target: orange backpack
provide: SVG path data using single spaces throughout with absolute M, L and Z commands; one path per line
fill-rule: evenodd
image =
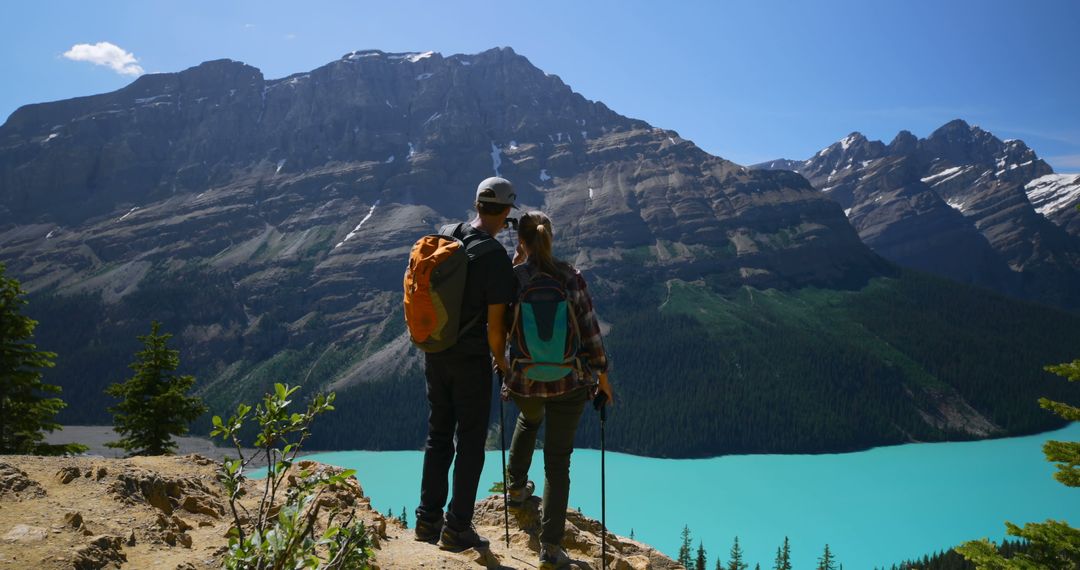
M 465 291 L 468 262 L 490 252 L 505 249 L 495 238 L 472 235 L 462 239 L 464 224 L 444 226 L 439 233 L 424 236 L 415 243 L 410 254 L 409 265 L 404 276 L 404 315 L 412 342 L 425 352 L 441 352 L 456 344 L 458 337 L 477 323 L 482 313 L 478 314 L 461 327 L 461 312 Z

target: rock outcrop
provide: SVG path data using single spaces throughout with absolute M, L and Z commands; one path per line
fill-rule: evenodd
M 33 496 L 0 495 L 0 567 L 32 567 L 42 570 L 128 568 L 173 568 L 192 570 L 219 568 L 232 518 L 178 510 L 170 489 L 220 496 L 224 491 L 214 478 L 215 466 L 196 455 L 177 457 L 147 457 L 119 459 L 11 456 L 7 469 L 20 471 L 22 478 L 47 491 Z M 358 481 L 350 479 L 320 496 L 320 509 L 354 508 L 368 529 L 374 548 L 374 569 L 422 568 L 470 569 L 485 568 L 523 569 L 537 566 L 538 500 L 513 513 L 515 527 L 510 548 L 494 538 L 503 534 L 502 497 L 490 497 L 478 502 L 476 523 L 481 533 L 493 538 L 491 551 L 451 553 L 413 539 L 412 531 L 373 510 Z M 644 544 L 609 534 L 609 568 L 620 570 L 652 568 L 659 570 L 678 568 L 672 560 Z M 569 512 L 566 547 L 582 568 L 600 568 L 600 523 L 573 511 Z M 114 475 L 99 478 L 79 477 L 64 483 L 53 474 L 73 471 L 98 473 L 101 468 Z M 341 472 L 337 467 L 302 460 L 292 470 Z M 258 481 L 251 481 L 246 500 L 250 500 L 262 491 Z
M 46 493 L 43 487 L 38 483 L 27 476 L 27 474 L 16 466 L 6 462 L 0 463 L 0 498 L 18 498 L 27 497 L 32 498 L 44 496 Z

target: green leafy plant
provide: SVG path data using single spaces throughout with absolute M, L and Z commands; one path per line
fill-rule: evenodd
M 188 375 L 177 375 L 173 373 L 179 366 L 179 351 L 168 348 L 167 344 L 173 335 L 160 332 L 160 322 L 152 321 L 150 334 L 137 337 L 144 344 L 129 367 L 136 373 L 124 382 L 111 384 L 105 392 L 121 401 L 108 410 L 114 414 L 114 429 L 122 436 L 120 440 L 105 444 L 110 447 L 123 449 L 130 455 L 162 455 L 171 453 L 176 447 L 173 437 L 188 434 L 188 424 L 208 410 L 198 397 L 187 395 L 195 383 L 195 377 Z
M 1008 534 L 1026 541 L 1024 550 L 1007 559 L 995 544 L 987 539 L 968 542 L 954 549 L 981 570 L 1028 570 L 1035 569 L 1080 568 L 1080 529 L 1073 528 L 1065 521 L 1048 520 L 1043 523 L 1027 523 L 1022 528 L 1009 522 L 1005 523 Z M 1042 448 L 1047 460 L 1057 464 L 1058 470 L 1053 477 L 1068 487 L 1080 487 L 1080 442 L 1047 441 Z M 1041 397 L 1039 405 L 1069 421 L 1080 421 L 1080 408 Z M 1065 378 L 1070 382 L 1080 381 L 1080 359 L 1069 363 L 1047 366 L 1046 370 Z
M 26 453 L 39 454 L 81 453 L 88 448 L 79 444 L 52 445 L 44 442 L 44 432 L 52 432 L 61 426 L 52 418 L 67 405 L 57 396 L 61 391 L 61 387 L 42 382 L 42 370 L 53 367 L 56 353 L 38 350 L 33 342 L 34 330 L 38 322 L 20 313 L 26 303 L 25 294 L 17 280 L 5 276 L 5 266 L 0 263 L 0 454 Z
M 227 421 L 214 415 L 212 435 L 234 446 L 238 457 L 223 460 L 219 478 L 225 488 L 234 525 L 229 534 L 229 547 L 222 565 L 229 570 L 247 570 L 317 568 L 331 570 L 350 570 L 367 568 L 371 555 L 370 540 L 363 522 L 357 519 L 355 509 L 329 508 L 324 532 L 318 533 L 316 527 L 324 508 L 322 499 L 327 490 L 344 483 L 355 474 L 354 470 L 314 473 L 307 470 L 293 471 L 289 485 L 290 471 L 316 417 L 333 409 L 335 394 L 317 394 L 302 413 L 288 411 L 297 388 L 278 383 L 255 408 L 242 403 Z M 241 501 L 247 491 L 247 469 L 254 463 L 258 466 L 265 462 L 267 471 L 256 508 L 250 512 Z M 246 423 L 253 418 L 258 431 L 254 441 L 254 451 L 245 451 L 240 438 Z

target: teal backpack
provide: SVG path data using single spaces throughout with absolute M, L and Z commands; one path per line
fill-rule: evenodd
M 579 329 L 574 310 L 568 298 L 566 288 L 561 281 L 546 273 L 539 273 L 531 278 L 522 288 L 515 306 L 513 323 L 510 333 L 510 365 L 515 372 L 530 380 L 541 382 L 552 382 L 563 378 L 575 370 L 580 371 L 584 368 L 578 355 L 581 345 Z

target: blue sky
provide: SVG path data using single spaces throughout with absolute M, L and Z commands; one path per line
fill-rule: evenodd
M 1 118 L 22 105 L 114 90 L 135 78 L 105 66 L 63 57 L 75 44 L 112 43 L 138 60 L 134 64 L 149 72 L 175 72 L 210 59 L 231 58 L 255 65 L 270 79 L 315 68 L 356 49 L 474 53 L 495 46 L 510 46 L 590 99 L 602 101 L 616 111 L 680 133 L 709 152 L 745 164 L 781 157 L 804 158 L 854 130 L 887 141 L 903 128 L 923 137 L 948 120 L 962 118 L 1006 138 L 1022 138 L 1059 172 L 1080 171 L 1080 1 L 798 1 L 676 2 L 638 1 L 378 2 L 289 2 L 242 0 L 170 2 L 5 2 L 5 32 L 0 38 Z

